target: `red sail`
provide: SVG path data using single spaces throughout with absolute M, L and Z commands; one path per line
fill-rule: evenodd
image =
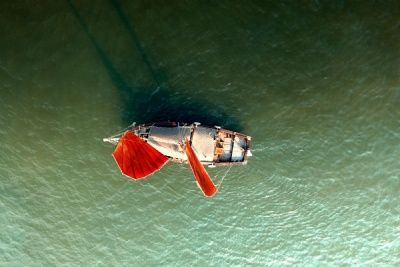
M 217 189 L 203 166 L 196 155 L 191 146 L 188 140 L 186 142 L 186 154 L 188 158 L 190 166 L 196 178 L 197 182 L 198 185 L 203 192 L 205 196 L 210 197 L 214 195 L 216 193 Z
M 146 142 L 128 130 L 122 137 L 119 141 L 113 155 L 120 169 L 123 174 L 134 179 L 144 178 L 149 175 L 160 169 L 169 159 L 166 157 Z

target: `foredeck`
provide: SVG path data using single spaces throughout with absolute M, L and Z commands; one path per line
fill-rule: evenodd
M 165 155 L 174 158 L 182 160 L 187 160 L 187 157 L 184 151 L 180 145 L 185 143 L 186 139 L 190 137 L 191 128 L 190 126 L 172 127 L 163 127 L 151 126 L 148 136 L 148 143 L 155 148 L 160 152 Z

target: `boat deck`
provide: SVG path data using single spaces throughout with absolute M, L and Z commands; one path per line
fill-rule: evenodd
M 217 127 L 212 127 L 182 124 L 178 123 L 170 126 L 160 125 L 147 125 L 135 126 L 135 133 L 164 155 L 170 157 L 173 161 L 187 163 L 187 156 L 184 149 L 184 145 L 187 139 L 190 139 L 192 147 L 201 163 L 203 164 L 224 165 L 242 165 L 247 163 L 247 156 L 246 152 L 250 146 L 250 136 L 245 135 Z

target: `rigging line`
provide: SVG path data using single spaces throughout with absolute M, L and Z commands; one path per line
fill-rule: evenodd
M 131 128 L 133 126 L 131 125 L 117 132 L 109 137 L 110 138 L 112 138 L 117 137 L 121 135 Z
M 125 128 L 127 129 L 122 130 L 119 132 L 115 133 L 115 134 L 110 136 L 110 138 L 118 137 L 119 136 L 123 135 L 123 133 L 129 128 Z
M 186 123 L 185 123 L 181 126 L 180 127 L 178 123 L 178 126 L 180 137 L 179 143 L 180 142 L 184 144 L 186 140 L 187 132 L 188 129 L 190 129 L 190 127 L 187 127 Z
M 223 181 L 232 167 L 233 165 L 233 161 L 230 165 L 230 166 L 226 172 L 223 176 L 219 183 L 218 183 L 217 187 L 218 191 L 220 187 L 221 186 Z M 235 159 L 234 163 L 236 161 Z

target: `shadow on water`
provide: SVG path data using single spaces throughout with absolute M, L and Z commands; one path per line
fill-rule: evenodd
M 138 87 L 132 88 L 113 64 L 110 59 L 94 37 L 89 31 L 88 26 L 71 0 L 67 0 L 68 3 L 74 15 L 85 32 L 102 62 L 111 80 L 121 99 L 121 106 L 120 113 L 124 126 L 131 124 L 134 120 L 138 123 L 144 123 L 156 121 L 180 121 L 189 122 L 198 121 L 205 125 L 219 125 L 239 132 L 242 130 L 239 123 L 235 119 L 220 108 L 209 108 L 204 105 L 205 101 L 201 102 L 195 100 L 189 95 L 174 93 L 165 74 L 161 71 L 155 69 L 151 63 L 140 42 L 138 37 L 133 28 L 123 13 L 118 3 L 114 0 L 109 0 L 115 9 L 119 19 L 133 41 L 144 63 L 155 82 L 157 88 L 143 87 Z

